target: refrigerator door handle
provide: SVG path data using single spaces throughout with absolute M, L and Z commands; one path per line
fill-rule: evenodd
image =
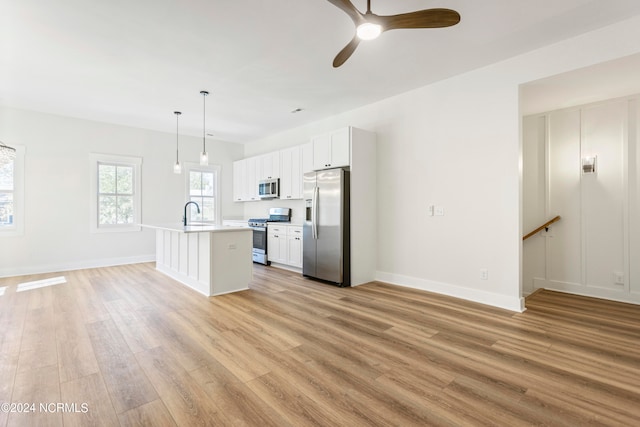
M 318 216 L 318 205 L 319 191 L 319 187 L 314 187 L 313 197 L 312 214 L 312 228 L 313 238 L 317 240 L 318 236 L 317 224 Z

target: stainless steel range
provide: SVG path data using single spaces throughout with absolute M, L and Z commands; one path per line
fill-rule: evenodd
M 289 222 L 291 217 L 291 208 L 271 208 L 269 211 L 269 218 L 252 218 L 248 220 L 248 224 L 253 231 L 253 262 L 266 265 L 270 265 L 268 259 L 267 230 L 268 222 Z

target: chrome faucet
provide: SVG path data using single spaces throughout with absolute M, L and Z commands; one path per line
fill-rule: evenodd
M 198 214 L 199 212 L 200 214 L 200 209 L 198 204 L 197 203 L 193 201 L 190 201 L 185 204 L 184 209 L 183 224 L 186 228 L 187 224 L 187 209 L 188 205 L 193 204 L 196 206 Z

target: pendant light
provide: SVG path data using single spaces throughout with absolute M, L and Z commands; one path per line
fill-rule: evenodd
M 176 116 L 176 161 L 173 167 L 173 170 L 175 174 L 181 174 L 182 170 L 181 163 L 180 165 L 179 158 L 179 154 L 178 137 L 179 133 L 178 132 L 178 121 L 179 117 L 182 113 L 178 111 L 173 112 Z
M 206 145 L 205 134 L 206 128 L 205 124 L 206 114 L 206 96 L 210 93 L 204 90 L 199 93 L 203 95 L 203 150 L 200 155 L 200 165 L 208 165 L 209 163 L 208 154 L 206 150 Z
M 8 164 L 14 160 L 16 156 L 16 149 L 12 147 L 10 147 L 6 145 L 0 141 L 0 166 L 6 164 Z

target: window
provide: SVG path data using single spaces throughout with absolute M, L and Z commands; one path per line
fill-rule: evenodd
M 12 145 L 16 150 L 16 157 L 10 162 L 0 165 L 0 236 L 11 236 L 23 234 L 24 230 L 24 157 L 25 151 L 24 147 Z
M 193 164 L 186 164 L 187 176 L 187 187 L 188 201 L 194 201 L 200 206 L 200 214 L 195 207 L 188 209 L 189 221 L 197 221 L 215 223 L 219 223 L 220 210 L 218 192 L 219 194 L 219 186 L 218 179 L 220 166 L 201 166 Z
M 91 208 L 91 228 L 93 232 L 128 231 L 135 231 L 140 230 L 140 203 L 141 199 L 140 190 L 140 171 L 141 159 L 130 157 L 102 155 L 93 154 L 91 162 L 91 183 L 92 187 Z
M 125 224 L 132 224 L 134 220 L 133 194 L 134 174 L 134 170 L 133 166 L 103 163 L 98 162 L 98 226 L 116 225 Z
M 14 224 L 14 194 L 15 190 L 14 183 L 14 164 L 15 160 L 12 160 L 7 163 L 0 166 L 0 227 L 12 227 Z

